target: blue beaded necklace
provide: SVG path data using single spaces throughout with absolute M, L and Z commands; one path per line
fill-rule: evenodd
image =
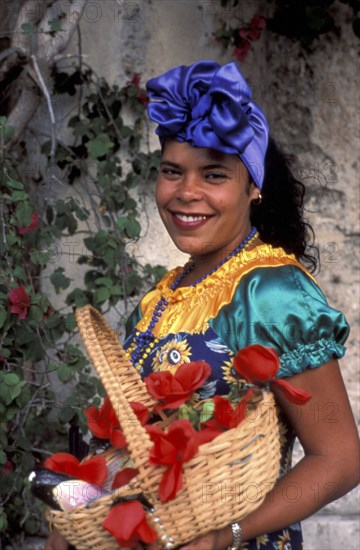
M 150 321 L 146 331 L 136 331 L 134 339 L 135 348 L 131 354 L 131 358 L 134 365 L 140 362 L 143 354 L 143 348 L 148 346 L 154 342 L 155 336 L 152 331 L 168 305 L 168 302 L 162 295 L 155 307 Z M 238 254 L 256 235 L 257 230 L 254 226 L 248 236 L 218 264 L 208 272 L 193 282 L 189 286 L 193 287 L 200 283 L 215 272 L 230 259 Z M 195 266 L 194 262 L 188 262 L 182 271 L 170 286 L 170 290 L 175 291 L 178 287 L 185 276 L 193 270 Z

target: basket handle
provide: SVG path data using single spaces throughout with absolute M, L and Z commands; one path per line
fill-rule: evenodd
M 129 403 L 129 396 L 132 392 L 134 385 L 137 385 L 137 398 L 139 402 L 139 388 L 141 395 L 141 402 L 146 406 L 151 406 L 154 402 L 147 392 L 145 386 L 116 337 L 114 332 L 99 312 L 93 306 L 88 305 L 77 309 L 75 313 L 81 336 L 89 356 L 101 380 L 123 430 L 129 452 L 139 473 L 138 478 L 144 491 L 155 498 L 161 473 L 154 477 L 154 467 L 148 464 L 149 450 L 152 446 L 151 439 L 133 411 Z M 126 386 L 127 388 L 126 395 L 124 390 Z

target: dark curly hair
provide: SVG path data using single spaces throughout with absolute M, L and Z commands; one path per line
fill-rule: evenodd
M 310 272 L 315 272 L 319 265 L 319 257 L 318 250 L 314 244 L 314 231 L 310 224 L 304 220 L 304 204 L 305 186 L 293 174 L 291 168 L 292 160 L 281 152 L 274 139 L 270 137 L 265 160 L 265 171 L 263 187 L 261 192 L 263 201 L 258 205 L 252 205 L 251 216 L 251 222 L 258 230 L 263 241 L 276 247 L 282 247 L 287 253 L 291 253 L 308 268 Z

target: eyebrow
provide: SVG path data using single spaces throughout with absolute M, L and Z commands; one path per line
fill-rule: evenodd
M 234 169 L 226 165 L 219 163 L 214 163 L 210 164 L 206 164 L 200 167 L 203 170 L 211 170 L 220 169 L 225 170 L 229 172 L 233 171 Z M 175 168 L 181 168 L 181 165 L 171 161 L 164 160 L 160 162 L 160 166 L 171 166 Z
M 168 161 L 164 160 L 160 162 L 160 166 L 165 166 L 163 165 L 175 167 L 175 168 L 179 168 L 182 166 L 178 164 L 171 161 Z

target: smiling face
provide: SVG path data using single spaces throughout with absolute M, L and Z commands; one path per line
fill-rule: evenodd
M 172 140 L 167 140 L 164 146 L 156 188 L 156 201 L 160 215 L 171 238 L 180 250 L 192 256 L 198 276 L 202 275 L 222 261 L 251 231 L 250 216 L 250 204 L 258 195 L 258 191 L 254 184 L 250 184 L 247 170 L 238 156 L 221 153 L 209 148 L 199 148 Z

